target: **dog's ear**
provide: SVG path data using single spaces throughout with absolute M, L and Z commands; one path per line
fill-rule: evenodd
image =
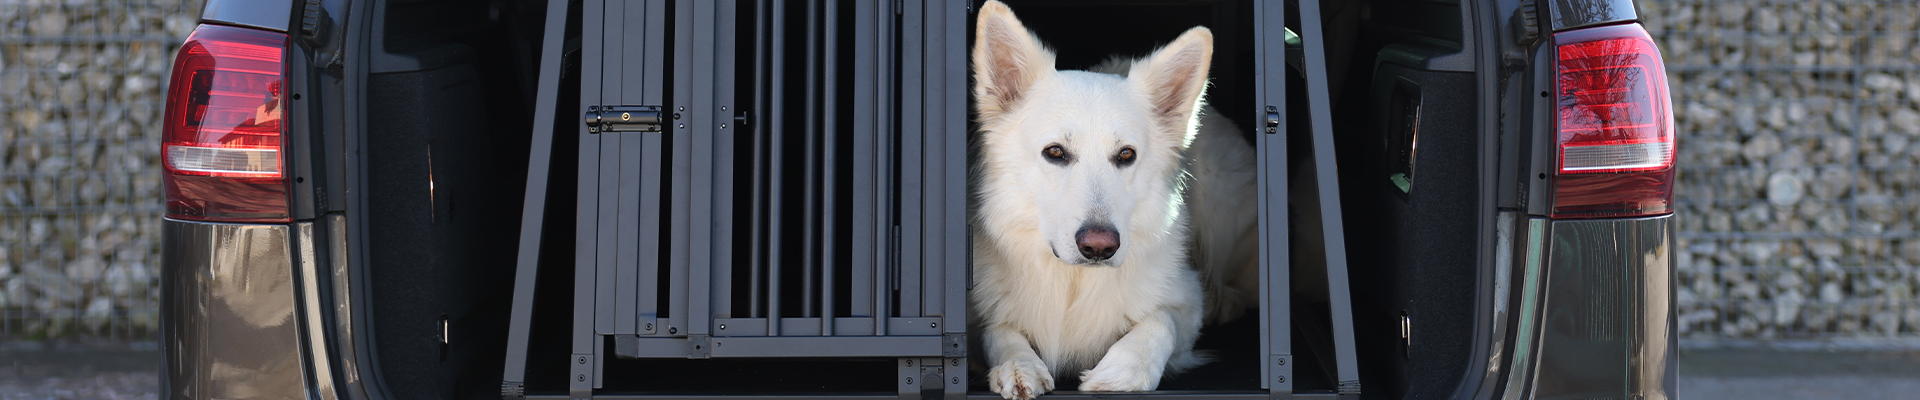
M 1020 21 L 1006 5 L 997 1 L 989 1 L 978 12 L 975 45 L 972 56 L 975 81 L 975 93 L 982 119 L 993 119 L 1022 99 L 1032 84 L 1047 73 L 1054 71 L 1054 57 Z
M 1213 37 L 1206 27 L 1196 27 L 1187 31 L 1169 44 L 1133 65 L 1128 74 L 1129 81 L 1148 99 L 1150 110 L 1156 122 L 1185 135 L 1190 121 L 1194 116 L 1205 88 L 1213 50 Z

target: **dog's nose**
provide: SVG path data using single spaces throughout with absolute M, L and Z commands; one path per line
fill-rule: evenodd
M 1113 256 L 1117 250 L 1120 244 L 1119 236 L 1112 227 L 1091 225 L 1084 226 L 1076 232 L 1075 239 L 1081 255 L 1090 261 L 1101 261 Z

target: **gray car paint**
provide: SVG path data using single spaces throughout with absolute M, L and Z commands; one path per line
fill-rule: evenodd
M 201 15 L 202 22 L 217 22 L 225 24 L 258 28 L 287 33 L 292 20 L 293 1 L 232 1 L 210 0 L 204 6 Z
M 298 328 L 296 285 L 292 271 L 293 257 L 288 226 L 199 223 L 168 219 L 163 222 L 162 295 L 162 347 L 166 360 L 163 381 L 164 398 L 206 399 L 211 398 L 298 399 L 308 397 Z

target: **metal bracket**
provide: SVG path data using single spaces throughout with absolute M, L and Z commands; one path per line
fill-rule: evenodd
M 1282 117 L 1275 106 L 1265 106 L 1265 133 L 1272 134 L 1277 132 L 1277 129 L 1281 123 Z
M 501 386 L 501 395 L 504 400 L 523 400 L 525 397 L 525 386 L 523 382 L 508 381 L 504 381 Z
M 712 350 L 712 342 L 709 335 L 701 334 L 691 334 L 687 336 L 687 342 L 688 358 L 693 359 L 704 359 L 711 358 Z
M 662 106 L 588 106 L 588 110 L 584 116 L 584 122 L 590 133 L 613 132 L 660 132 L 663 121 Z
M 584 354 L 576 353 L 569 356 L 570 372 L 568 382 L 569 396 L 575 398 L 591 398 L 593 390 L 594 376 L 595 367 L 598 363 L 594 354 Z
M 963 333 L 949 333 L 943 335 L 942 345 L 942 357 L 955 358 L 967 357 L 967 336 Z
M 1361 383 L 1357 380 L 1345 380 L 1347 381 L 1342 381 L 1338 384 L 1337 393 L 1343 396 L 1357 396 L 1362 394 Z

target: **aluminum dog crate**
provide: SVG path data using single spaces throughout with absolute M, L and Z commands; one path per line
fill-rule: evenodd
M 601 368 L 611 359 L 895 358 L 897 374 L 871 378 L 894 381 L 898 389 L 882 396 L 967 398 L 966 297 L 970 285 L 969 230 L 967 225 L 968 41 L 974 5 L 967 1 L 718 0 L 585 0 L 579 13 L 579 109 L 537 115 L 536 128 L 578 115 L 578 148 L 553 148 L 554 131 L 535 130 L 502 394 L 506 397 L 607 398 L 628 395 L 596 392 L 611 377 Z M 1261 398 L 1293 396 L 1288 264 L 1285 119 L 1287 51 L 1284 3 L 1254 1 L 1252 7 L 1254 74 L 1245 77 L 1265 126 L 1255 126 L 1261 208 L 1260 391 L 1167 394 Z M 525 387 L 541 224 L 574 223 L 572 314 L 571 339 L 566 393 L 528 393 Z M 1314 123 L 1313 135 L 1326 221 L 1330 287 L 1337 291 L 1332 311 L 1340 394 L 1359 394 L 1345 272 L 1329 127 Z M 556 109 L 570 6 L 559 0 L 549 5 L 537 103 L 541 110 Z M 551 151 L 578 151 L 577 206 L 575 218 L 543 221 Z M 1325 65 L 1317 18 L 1305 18 L 1305 65 Z M 1326 101 L 1313 101 L 1312 118 L 1329 119 Z M 1327 99 L 1326 84 L 1309 85 L 1309 98 Z M 1317 16 L 1317 1 L 1302 0 L 1301 12 Z M 1306 67 L 1309 83 L 1327 71 Z

